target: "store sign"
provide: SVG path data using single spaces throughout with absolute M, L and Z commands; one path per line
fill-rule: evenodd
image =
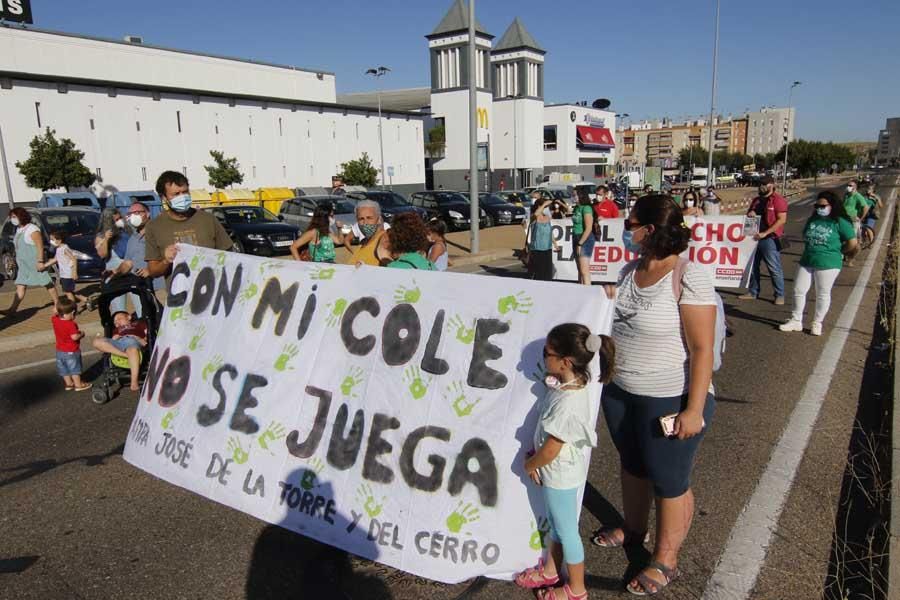
M 124 460 L 170 483 L 263 520 L 352 553 L 431 579 L 453 584 L 478 576 L 505 578 L 536 563 L 547 544 L 548 521 L 541 491 L 524 473 L 522 465 L 533 445 L 538 403 L 545 393 L 542 353 L 547 332 L 557 324 L 575 321 L 600 334 L 610 330 L 614 307 L 604 294 L 583 286 L 568 286 L 562 303 L 559 284 L 448 273 L 282 261 L 180 245 L 162 325 L 124 451 Z M 203 527 L 225 527 L 237 518 L 231 511 L 213 510 Z M 591 428 L 596 425 L 602 384 L 590 380 Z M 190 520 L 178 501 L 170 500 L 167 508 Z
M 31 6 L 30 5 L 30 0 L 0 0 L 0 20 L 31 24 L 33 23 Z
M 585 114 L 583 119 L 586 124 L 591 127 L 605 128 L 606 127 L 604 118 L 600 118 L 589 114 Z

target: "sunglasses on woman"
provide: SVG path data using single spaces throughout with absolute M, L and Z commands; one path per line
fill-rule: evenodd
M 646 226 L 636 222 L 628 220 L 624 220 L 624 227 L 625 231 L 632 231 L 640 229 Z

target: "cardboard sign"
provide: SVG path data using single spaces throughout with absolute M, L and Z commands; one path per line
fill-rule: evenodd
M 758 221 L 748 220 L 743 216 L 685 217 L 685 222 L 693 229 L 689 248 L 681 255 L 704 266 L 710 273 L 717 287 L 745 287 L 751 271 L 757 243 L 752 237 L 758 230 Z M 616 283 L 622 268 L 638 256 L 624 249 L 622 242 L 622 234 L 624 230 L 624 219 L 605 219 L 603 223 L 603 230 L 593 249 L 590 266 L 593 282 Z M 553 256 L 555 279 L 577 281 L 577 271 L 572 249 L 572 219 L 553 220 L 552 228 L 553 236 L 560 248 Z
M 579 322 L 599 333 L 611 330 L 612 304 L 601 291 L 567 285 L 566 302 L 559 303 L 559 284 L 447 273 L 269 260 L 182 245 L 172 274 L 171 293 L 124 453 L 126 461 L 169 482 L 259 518 L 348 551 L 427 578 L 453 583 L 479 575 L 504 578 L 538 561 L 548 528 L 540 490 L 522 472 L 526 453 L 531 451 L 538 401 L 544 395 L 542 352 L 546 335 L 557 323 Z M 593 421 L 599 408 L 600 385 L 593 381 L 588 392 L 595 400 Z

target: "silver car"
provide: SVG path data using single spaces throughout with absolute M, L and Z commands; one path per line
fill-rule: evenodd
M 299 227 L 301 233 L 307 230 L 317 205 L 330 203 L 334 206 L 335 228 L 339 231 L 349 229 L 356 224 L 355 209 L 356 201 L 345 196 L 316 195 L 296 197 L 283 202 L 279 212 L 279 218 L 286 223 Z

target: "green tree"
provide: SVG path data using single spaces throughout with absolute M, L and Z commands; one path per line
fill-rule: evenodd
M 349 161 L 341 164 L 341 171 L 340 175 L 346 185 L 358 185 L 367 187 L 371 187 L 375 185 L 378 178 L 378 171 L 373 165 L 367 153 L 363 152 L 359 159 Z
M 240 166 L 235 157 L 225 158 L 222 151 L 211 150 L 210 154 L 214 161 L 214 165 L 207 165 L 203 167 L 207 171 L 210 185 L 217 189 L 227 188 L 235 184 L 239 184 L 243 182 L 243 175 L 240 170 Z
M 445 147 L 445 129 L 444 125 L 438 125 L 428 131 L 428 137 L 429 141 L 425 143 L 425 152 L 432 157 L 442 154 Z
M 707 150 L 698 145 L 694 145 L 680 149 L 678 155 L 679 166 L 683 169 L 690 168 L 692 164 L 695 166 L 705 167 L 708 163 L 708 159 L 709 155 Z
M 68 192 L 71 187 L 89 187 L 98 179 L 83 163 L 84 153 L 77 148 L 73 141 L 67 138 L 56 140 L 55 131 L 47 127 L 44 135 L 35 136 L 30 143 L 30 154 L 28 159 L 23 162 L 16 162 L 16 166 L 25 179 L 28 186 L 44 191 L 64 187 Z

